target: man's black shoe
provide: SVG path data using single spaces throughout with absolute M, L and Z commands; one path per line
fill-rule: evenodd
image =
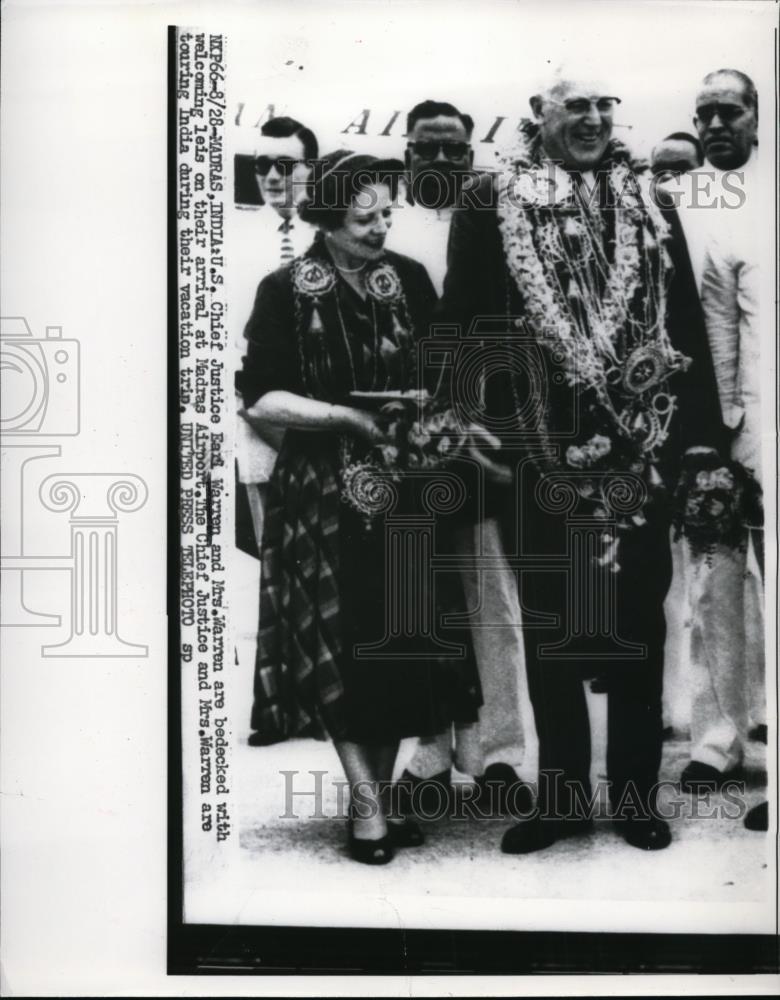
M 421 778 L 404 769 L 398 785 L 398 803 L 402 815 L 415 815 L 422 820 L 432 820 L 444 818 L 452 809 L 453 795 L 450 769 L 427 778 Z
M 503 763 L 494 763 L 487 767 L 484 774 L 476 778 L 478 793 L 476 800 L 481 816 L 521 816 L 531 814 L 533 807 L 533 793 L 531 787 L 521 779 L 510 765 Z
M 764 832 L 768 830 L 768 803 L 764 801 L 750 809 L 746 815 L 744 821 L 744 826 L 749 830 L 753 831 Z
M 736 768 L 726 772 L 721 771 L 711 766 L 698 761 L 692 760 L 685 768 L 681 774 L 680 783 L 681 791 L 695 794 L 699 792 L 719 790 L 726 782 L 737 778 L 741 773 L 740 769 Z
M 748 731 L 748 736 L 751 741 L 767 744 L 768 736 L 767 724 L 758 724 Z
M 650 851 L 660 850 L 669 846 L 672 840 L 671 833 L 668 823 L 657 817 L 643 817 L 645 818 L 622 819 L 615 821 L 615 827 L 628 844 L 639 849 Z
M 543 820 L 538 816 L 520 823 L 506 831 L 502 839 L 501 849 L 504 854 L 526 854 L 545 849 L 559 840 L 586 834 L 592 832 L 592 820 Z

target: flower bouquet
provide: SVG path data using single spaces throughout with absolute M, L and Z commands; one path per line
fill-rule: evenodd
M 393 488 L 406 474 L 433 471 L 450 465 L 466 454 L 479 461 L 498 479 L 505 471 L 482 455 L 478 445 L 485 444 L 492 448 L 499 447 L 499 441 L 482 427 L 473 423 L 465 424 L 452 407 L 443 408 L 440 400 L 422 390 L 402 392 L 353 392 L 350 397 L 360 406 L 377 408 L 386 430 L 388 440 L 384 443 L 371 446 L 360 460 L 355 461 L 350 453 L 343 454 L 342 464 L 342 495 L 344 500 L 368 518 L 386 509 Z
M 675 539 L 685 536 L 694 555 L 705 555 L 708 563 L 716 545 L 722 545 L 732 548 L 742 548 L 746 543 L 746 528 L 763 526 L 763 511 L 760 486 L 750 471 L 738 462 L 729 460 L 723 461 L 713 449 L 692 449 L 686 457 L 674 498 L 674 513 Z
M 572 484 L 582 498 L 594 505 L 593 515 L 600 520 L 616 519 L 621 529 L 643 526 L 646 522 L 644 508 L 649 502 L 661 500 L 665 492 L 663 482 L 654 464 L 635 447 L 631 440 L 618 436 L 611 437 L 603 433 L 595 433 L 584 444 L 568 446 L 565 456 L 565 470 L 570 470 Z
M 592 517 L 604 523 L 601 554 L 596 559 L 597 564 L 615 573 L 619 571 L 618 553 L 620 534 L 642 526 L 646 523 L 645 509 L 649 503 L 662 501 L 666 494 L 663 482 L 655 466 L 631 438 L 603 433 L 595 433 L 582 444 L 569 446 L 565 452 L 563 472 L 585 505 L 592 504 Z

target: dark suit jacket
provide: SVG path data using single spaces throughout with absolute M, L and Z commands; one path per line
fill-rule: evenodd
M 515 325 L 507 317 L 523 319 L 525 310 L 521 294 L 507 267 L 496 212 L 496 192 L 493 178 L 483 175 L 464 191 L 462 203 L 454 214 L 449 240 L 448 268 L 438 314 L 439 322 L 459 326 L 462 337 L 477 321 L 481 332 L 490 337 L 511 339 L 520 336 Z M 724 449 L 724 429 L 708 340 L 685 239 L 677 214 L 673 209 L 662 209 L 670 226 L 672 237 L 667 246 L 674 268 L 668 299 L 667 330 L 673 346 L 693 360 L 687 372 L 675 374 L 670 381 L 670 392 L 677 397 L 677 410 L 671 422 L 670 433 L 664 446 L 662 463 L 671 478 L 675 476 L 681 456 L 687 448 L 700 445 Z M 486 389 L 488 411 L 493 415 L 512 414 L 516 405 L 506 373 L 498 371 L 490 379 Z M 571 389 L 559 390 L 553 385 L 552 372 L 548 364 L 546 390 L 550 407 L 570 405 Z

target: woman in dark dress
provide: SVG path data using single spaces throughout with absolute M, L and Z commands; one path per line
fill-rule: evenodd
M 375 446 L 390 444 L 381 416 L 354 405 L 349 393 L 416 389 L 416 340 L 426 334 L 436 295 L 423 265 L 384 249 L 401 164 L 340 150 L 319 162 L 300 216 L 318 227 L 318 235 L 308 253 L 263 279 L 246 330 L 248 345 L 239 379 L 245 419 L 287 429 L 272 479 L 263 538 L 260 614 L 252 725 L 268 743 L 296 736 L 332 737 L 352 790 L 349 848 L 353 859 L 376 865 L 391 860 L 394 848 L 422 843 L 420 829 L 404 817 L 393 814 L 387 797 L 400 738 L 435 734 L 453 721 L 474 721 L 481 700 L 468 628 L 421 627 L 412 635 L 399 635 L 387 624 L 390 606 L 387 515 L 418 514 L 426 477 L 408 477 L 370 494 L 381 511 L 370 518 L 348 500 L 361 462 Z M 457 570 L 428 577 L 420 589 L 425 602 L 429 587 L 436 621 L 445 611 L 463 610 Z M 413 570 L 411 548 L 397 555 L 393 570 L 405 577 Z M 447 533 L 446 516 L 435 521 L 436 542 Z

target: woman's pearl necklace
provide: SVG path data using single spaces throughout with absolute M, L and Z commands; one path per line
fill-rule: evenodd
M 361 272 L 365 268 L 367 261 L 364 261 L 361 265 L 356 268 L 351 268 L 343 267 L 334 262 L 335 266 L 340 272 L 347 274 L 355 274 Z

